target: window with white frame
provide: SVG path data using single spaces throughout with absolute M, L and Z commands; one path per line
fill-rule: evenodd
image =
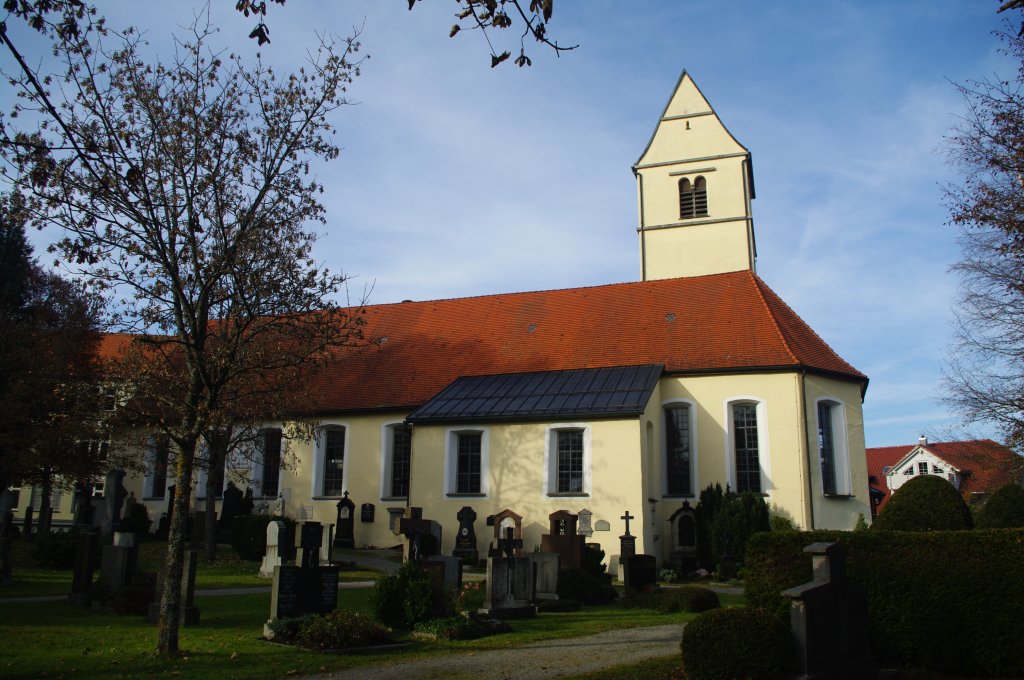
M 445 466 L 446 494 L 451 496 L 468 495 L 487 495 L 488 434 L 486 429 L 460 429 L 447 432 L 447 452 Z
M 282 430 L 278 428 L 265 428 L 260 431 L 259 444 L 261 456 L 260 478 L 257 480 L 259 495 L 266 497 L 276 497 L 279 491 L 282 454 Z
M 760 493 L 762 489 L 761 482 L 759 436 L 757 410 L 757 404 L 752 402 L 733 403 L 731 407 L 733 451 L 735 469 L 736 493 L 750 492 Z
M 691 406 L 686 403 L 672 403 L 664 406 L 663 411 L 665 427 L 664 452 L 664 462 L 665 494 L 669 496 L 693 496 L 692 435 Z
M 411 460 L 412 427 L 404 423 L 396 423 L 385 426 L 385 433 L 383 446 L 382 487 L 382 497 L 393 499 L 408 498 Z
M 331 427 L 322 432 L 323 443 L 322 444 L 323 454 L 322 459 L 320 496 L 341 496 L 343 492 L 344 479 L 345 445 L 345 427 Z
M 825 495 L 846 496 L 851 494 L 848 454 L 846 444 L 847 438 L 843 404 L 831 398 L 824 398 L 817 401 L 817 424 L 819 457 L 823 492 Z
M 165 436 L 156 436 L 150 441 L 149 450 L 147 454 L 147 473 L 144 485 L 144 498 L 164 498 L 166 493 L 170 445 L 169 439 Z
M 918 473 L 923 475 L 928 474 L 928 464 L 926 461 L 918 462 Z
M 553 424 L 546 431 L 545 453 L 546 473 L 545 490 L 550 495 L 589 495 L 590 455 L 590 430 L 586 424 Z

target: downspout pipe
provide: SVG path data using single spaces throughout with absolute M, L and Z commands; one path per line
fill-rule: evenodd
M 807 495 L 805 505 L 806 513 L 809 523 L 805 530 L 814 530 L 815 526 L 814 513 L 814 502 L 812 476 L 812 448 L 809 437 L 810 428 L 808 424 L 806 390 L 806 370 L 802 367 L 799 374 L 800 386 L 799 393 L 799 403 L 800 415 L 799 422 L 801 426 L 801 437 L 805 450 L 805 454 L 802 466 L 806 481 L 806 491 Z

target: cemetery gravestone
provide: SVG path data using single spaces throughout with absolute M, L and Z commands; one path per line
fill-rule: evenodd
M 487 587 L 484 607 L 480 612 L 496 618 L 522 618 L 536 616 L 536 608 L 533 604 L 533 567 L 529 559 L 515 556 L 516 551 L 522 551 L 522 540 L 514 537 L 514 527 L 507 527 L 505 538 L 499 539 L 498 546 L 502 556 L 490 557 L 488 561 L 486 580 Z
M 223 493 L 223 497 L 218 525 L 222 529 L 230 529 L 233 518 L 243 514 L 244 502 L 244 496 L 242 491 L 235 485 L 233 481 L 228 481 L 227 486 Z
M 507 537 L 507 530 L 512 529 L 512 538 L 521 541 L 522 537 L 522 516 L 509 509 L 506 509 L 488 519 L 488 524 L 494 526 L 494 544 L 489 553 L 492 556 L 500 556 L 502 553 L 499 543 Z M 516 549 L 515 556 L 521 557 L 522 553 L 521 546 Z
M 302 524 L 301 531 L 301 567 L 306 570 L 319 566 L 320 560 L 320 550 L 323 539 L 323 526 L 318 522 L 307 521 Z
M 464 562 L 474 565 L 479 561 L 474 524 L 478 514 L 469 506 L 464 506 L 457 514 L 459 526 L 455 541 L 455 547 L 452 552 L 453 555 L 462 558 Z
M 116 469 L 108 472 L 105 481 L 103 496 L 103 511 L 101 519 L 101 532 L 103 536 L 108 537 L 119 528 L 122 508 L 127 492 L 123 484 L 123 480 L 126 474 L 124 469 Z
M 270 619 L 298 617 L 308 613 L 325 614 L 334 610 L 337 605 L 338 581 L 339 568 L 335 567 L 314 567 L 310 569 L 292 566 L 277 566 L 274 571 L 272 591 Z
M 626 557 L 623 562 L 624 580 L 625 589 L 633 591 L 642 591 L 657 584 L 657 569 L 656 558 L 650 555 L 640 554 Z
M 560 510 L 549 515 L 550 533 L 541 537 L 541 551 L 560 554 L 560 565 L 562 569 L 577 568 L 581 566 L 583 553 L 585 549 L 585 536 L 578 534 L 576 528 L 577 516 L 564 510 Z
M 797 642 L 797 668 L 800 678 L 862 678 L 875 677 L 875 664 L 869 647 L 867 597 L 847 580 L 845 565 L 846 557 L 845 547 L 837 543 L 814 543 L 803 549 L 812 556 L 813 581 L 782 592 L 791 599 L 791 627 Z
M 578 527 L 577 532 L 581 535 L 588 538 L 593 534 L 592 517 L 593 513 L 587 509 L 582 509 L 577 513 L 578 521 Z
M 71 592 L 69 596 L 70 601 L 77 604 L 83 604 L 87 602 L 90 595 L 94 577 L 96 547 L 100 538 L 97 532 L 89 530 L 79 532 L 76 549 L 75 564 Z
M 375 505 L 372 503 L 365 503 L 361 505 L 360 520 L 363 523 L 373 523 L 375 520 Z
M 393 534 L 398 535 L 400 534 L 400 521 L 404 518 L 405 508 L 399 507 L 387 507 L 388 517 L 388 525 Z
M 285 533 L 285 524 L 281 521 L 275 520 L 268 523 L 266 531 L 266 552 L 260 567 L 259 576 L 262 578 L 273 578 L 275 567 L 282 566 L 282 559 L 279 549 L 280 542 Z
M 682 505 L 669 519 L 671 526 L 672 548 L 669 557 L 669 561 L 679 574 L 686 575 L 696 571 L 699 566 L 698 561 L 698 551 L 696 527 L 696 513 L 686 500 Z
M 13 536 L 13 514 L 9 509 L 0 515 L 0 585 L 5 585 L 10 583 L 12 570 L 10 558 L 12 549 L 11 544 Z
M 337 513 L 336 532 L 334 542 L 334 547 L 352 549 L 355 547 L 354 534 L 354 516 L 355 504 L 352 500 L 348 498 L 348 492 L 345 490 L 343 499 L 337 503 Z
M 422 508 L 415 507 L 410 510 L 411 517 L 400 520 L 400 532 L 407 538 L 406 560 L 419 561 L 440 553 L 441 539 L 441 528 L 440 524 L 431 520 L 422 519 Z
M 534 575 L 534 601 L 559 599 L 557 593 L 557 588 L 559 568 L 559 554 L 551 552 L 537 552 L 527 555 L 532 564 Z
M 137 562 L 138 548 L 135 542 L 135 534 L 117 532 L 114 536 L 114 544 L 103 546 L 101 560 L 99 582 L 112 592 L 116 592 L 131 584 L 137 571 Z
M 452 589 L 456 592 L 460 592 L 462 588 L 463 565 L 463 561 L 460 557 L 454 556 L 434 555 L 427 558 L 424 564 L 429 565 L 440 564 L 443 578 L 443 584 L 447 587 Z
M 193 548 L 185 552 L 183 565 L 180 619 L 183 626 L 190 626 L 198 624 L 200 619 L 200 610 L 195 605 L 195 584 L 198 559 L 198 551 Z M 154 601 L 149 604 L 147 615 L 147 621 L 153 625 L 159 622 L 161 605 L 165 583 L 165 561 L 163 559 L 158 573 L 154 597 Z

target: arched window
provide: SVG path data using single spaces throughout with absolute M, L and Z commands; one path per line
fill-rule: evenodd
M 737 403 L 732 405 L 733 431 L 733 437 L 736 477 L 736 491 L 740 493 L 747 492 L 761 493 L 760 459 L 757 414 L 757 403 Z
M 703 176 L 699 176 L 692 182 L 686 178 L 679 179 L 680 218 L 685 219 L 708 216 L 707 189 L 707 182 Z
M 847 446 L 847 431 L 843 403 L 829 397 L 817 400 L 818 447 L 821 470 L 822 490 L 826 496 L 845 496 L 851 494 L 851 487 Z

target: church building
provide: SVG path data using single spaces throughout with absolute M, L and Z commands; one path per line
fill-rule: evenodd
M 393 519 L 415 506 L 444 526 L 442 551 L 452 551 L 461 508 L 472 507 L 482 553 L 493 533 L 485 519 L 508 509 L 521 517 L 525 551 L 539 546 L 552 512 L 590 513 L 589 542 L 599 543 L 608 555 L 616 554 L 628 515 L 637 550 L 665 560 L 672 548 L 669 517 L 711 483 L 764 495 L 771 511 L 802 528 L 852 529 L 859 515 L 871 517 L 861 404 L 868 378 L 840 357 L 757 274 L 752 201 L 755 197 L 751 153 L 731 135 L 691 78 L 684 72 L 633 169 L 637 185 L 640 280 L 592 287 L 367 306 L 364 334 L 376 341 L 350 351 L 304 386 L 309 414 L 320 422 L 319 436 L 308 442 L 291 442 L 282 467 L 281 423 L 267 423 L 261 463 L 245 463 L 225 475 L 269 503 L 281 497 L 287 516 L 334 524 L 339 500 L 346 496 L 356 504 L 355 545 L 383 547 L 398 544 Z M 167 476 L 160 473 L 162 452 L 149 452 L 150 473 L 129 486 L 156 518 L 166 509 Z

